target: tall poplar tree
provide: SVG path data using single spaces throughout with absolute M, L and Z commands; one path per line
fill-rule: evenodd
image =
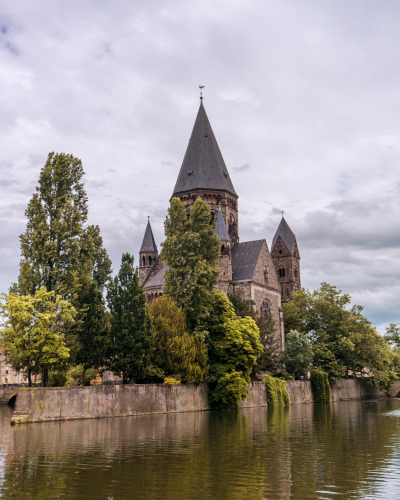
M 153 333 L 150 316 L 146 304 L 146 298 L 143 288 L 139 283 L 138 270 L 134 266 L 134 257 L 125 252 L 122 257 L 122 263 L 119 272 L 107 287 L 107 300 L 110 313 L 111 328 L 110 333 L 110 342 L 108 352 L 108 368 L 115 374 L 122 377 L 124 384 L 133 382 L 146 376 L 151 368 L 151 356 L 155 340 Z
M 189 329 L 193 331 L 206 321 L 209 315 L 213 300 L 214 288 L 217 283 L 220 271 L 217 264 L 217 258 L 220 252 L 220 238 L 214 234 L 215 222 L 211 220 L 211 214 L 208 204 L 199 197 L 195 202 L 188 217 L 183 203 L 176 197 L 172 199 L 165 223 L 166 240 L 162 245 L 162 256 L 170 268 L 164 273 L 164 292 L 166 296 L 171 297 L 186 315 Z
M 50 153 L 46 163 L 40 172 L 39 183 L 25 213 L 28 220 L 25 232 L 20 236 L 22 257 L 18 285 L 13 289 L 22 295 L 33 294 L 42 286 L 49 292 L 53 291 L 64 299 L 72 302 L 78 312 L 75 326 L 66 334 L 65 341 L 71 352 L 71 361 L 76 359 L 77 351 L 81 346 L 79 338 L 80 329 L 89 330 L 84 324 L 88 318 L 87 311 L 90 306 L 87 302 L 90 292 L 94 280 L 101 292 L 111 273 L 111 262 L 104 247 L 98 226 L 87 225 L 88 211 L 88 199 L 82 180 L 84 173 L 81 160 L 71 155 Z M 43 369 L 42 377 L 43 386 L 47 386 L 47 370 Z
M 82 179 L 84 173 L 81 160 L 70 155 L 50 153 L 46 163 L 40 172 L 39 183 L 25 213 L 28 219 L 26 231 L 20 236 L 22 259 L 20 263 L 20 271 L 18 289 L 21 294 L 32 294 L 42 286 L 65 299 L 75 299 L 84 283 L 89 283 L 92 278 L 96 280 L 101 289 L 111 272 L 111 262 L 102 244 L 99 228 L 95 226 L 87 226 L 88 208 L 88 200 Z

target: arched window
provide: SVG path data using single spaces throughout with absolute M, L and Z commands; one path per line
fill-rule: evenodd
M 223 244 L 221 247 L 221 255 L 224 255 L 225 250 L 225 246 Z
M 298 277 L 298 271 L 296 267 L 294 270 L 295 279 L 296 278 Z
M 152 264 L 152 258 L 150 255 L 148 258 L 148 265 L 151 266 Z
M 266 300 L 264 300 L 260 308 L 260 314 L 267 320 L 270 318 L 271 314 L 271 310 L 269 302 Z
M 145 256 L 143 256 L 142 259 L 142 266 L 145 266 Z
M 266 268 L 264 271 L 264 279 L 267 284 L 268 282 L 268 271 Z
M 279 277 L 285 277 L 285 268 L 280 268 L 279 271 Z

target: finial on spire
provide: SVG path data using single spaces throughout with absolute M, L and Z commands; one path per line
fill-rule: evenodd
M 148 224 L 149 222 L 150 216 L 148 216 Z
M 218 203 L 219 209 L 220 212 L 221 210 L 221 202 Z
M 283 218 L 284 211 L 282 210 L 281 212 L 282 216 L 282 220 Z
M 199 85 L 200 91 L 200 100 L 204 99 L 203 98 L 202 94 L 202 90 L 204 87 L 204 85 L 202 86 L 203 85 Z

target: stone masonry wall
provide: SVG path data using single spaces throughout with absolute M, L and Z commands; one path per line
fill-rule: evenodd
M 97 418 L 162 413 L 189 412 L 210 410 L 207 385 L 185 384 L 174 385 L 162 384 L 124 385 L 48 388 L 18 388 L 15 409 L 11 422 L 13 424 L 46 421 Z M 375 387 L 371 386 L 365 378 L 354 380 L 343 380 L 331 386 L 332 401 L 355 400 L 378 398 L 385 396 Z M 292 405 L 314 402 L 310 381 L 288 381 L 286 385 Z M 250 395 L 246 400 L 240 404 L 240 408 L 267 406 L 265 386 L 264 382 L 252 382 L 248 384 Z M 392 396 L 400 395 L 400 380 L 393 387 Z M 0 400 L 2 395 L 1 391 L 9 388 L 0 388 Z

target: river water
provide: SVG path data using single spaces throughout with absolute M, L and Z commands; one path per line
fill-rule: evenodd
M 333 403 L 329 406 L 308 404 L 273 409 L 255 408 L 223 413 L 201 412 L 58 422 L 38 423 L 11 427 L 9 423 L 12 409 L 0 406 L 0 499 L 64 499 L 81 500 L 158 499 L 162 500 L 199 499 L 253 500 L 266 499 L 400 499 L 400 399 L 389 400 Z

